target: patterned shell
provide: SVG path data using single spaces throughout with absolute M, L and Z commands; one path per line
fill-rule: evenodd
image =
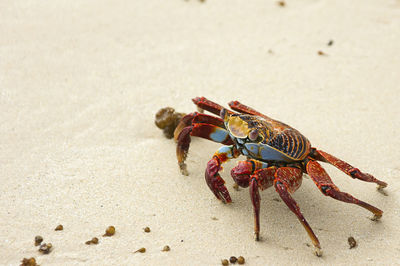
M 237 115 L 235 114 L 230 116 L 228 124 L 228 128 L 232 135 L 238 138 L 246 138 L 252 131 L 256 130 L 262 139 L 260 143 L 265 144 L 282 153 L 290 159 L 296 161 L 302 160 L 309 154 L 311 147 L 310 141 L 297 130 L 281 122 L 270 119 L 268 121 L 262 117 L 250 115 Z

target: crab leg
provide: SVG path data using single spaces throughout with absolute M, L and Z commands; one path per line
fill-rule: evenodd
M 205 176 L 206 182 L 210 189 L 214 194 L 217 198 L 225 203 L 229 203 L 232 201 L 229 192 L 224 184 L 225 182 L 218 173 L 222 168 L 221 164 L 233 158 L 237 158 L 241 153 L 233 146 L 224 146 L 219 149 L 218 150 L 207 164 L 207 167 L 205 172 Z
M 220 127 L 214 125 L 202 123 L 194 123 L 191 125 L 183 128 L 180 132 L 176 138 L 177 140 L 177 144 L 176 153 L 178 161 L 178 164 L 183 175 L 189 175 L 186 168 L 186 164 L 184 162 L 187 156 L 191 140 L 190 136 L 196 136 L 211 140 L 220 143 L 227 145 L 233 144 L 233 142 L 229 135 L 228 131 Z
M 330 178 L 326 172 L 318 162 L 311 160 L 306 164 L 306 171 L 317 186 L 324 195 L 329 196 L 335 199 L 348 203 L 352 203 L 360 206 L 370 211 L 374 214 L 373 220 L 377 220 L 382 217 L 383 211 L 367 203 L 357 199 L 348 193 L 342 192 L 337 188 Z
M 243 113 L 252 115 L 259 116 L 263 118 L 267 121 L 271 123 L 276 129 L 281 130 L 281 131 L 286 129 L 289 126 L 279 121 L 273 119 L 259 112 L 254 109 L 243 104 L 238 101 L 232 101 L 227 104 L 231 107 L 230 108 L 236 111 Z
M 197 97 L 191 100 L 200 108 L 208 111 L 214 114 L 219 115 L 220 115 L 220 112 L 223 108 L 225 108 L 220 105 L 211 101 L 204 97 Z M 227 112 L 230 114 L 234 114 L 234 112 L 230 111 Z
M 259 194 L 258 184 L 257 179 L 257 174 L 256 174 L 251 178 L 249 189 L 251 201 L 253 206 L 254 214 L 254 232 L 255 240 L 259 242 L 260 222 L 260 215 L 259 217 L 260 211 L 260 206 L 261 198 Z
M 204 123 L 214 125 L 223 128 L 225 128 L 224 122 L 221 118 L 204 114 L 196 112 L 194 112 L 184 116 L 180 121 L 174 132 L 174 138 L 176 142 L 178 141 L 178 137 L 180 133 L 185 127 L 190 126 L 194 123 Z
M 302 172 L 299 168 L 283 167 L 278 169 L 275 173 L 275 178 L 274 185 L 276 190 L 282 199 L 293 213 L 295 214 L 307 232 L 315 248 L 315 255 L 320 256 L 322 255 L 321 247 L 318 239 L 311 228 L 301 212 L 299 207 L 295 200 L 291 197 L 290 193 L 297 189 L 302 176 Z
M 243 113 L 247 114 L 260 116 L 262 117 L 266 117 L 265 115 L 259 112 L 254 109 L 243 104 L 238 101 L 232 101 L 227 104 L 234 110 Z
M 319 150 L 314 150 L 315 154 L 315 158 L 320 161 L 326 162 L 331 164 L 348 175 L 353 178 L 356 178 L 362 180 L 366 182 L 371 182 L 375 183 L 379 185 L 379 188 L 383 188 L 387 186 L 387 183 L 386 183 L 375 178 L 371 175 L 367 173 L 363 173 L 358 169 L 343 161 L 323 151 Z
M 236 167 L 231 170 L 231 176 L 239 186 L 244 187 L 249 187 L 250 196 L 252 203 L 254 211 L 254 232 L 256 241 L 260 240 L 259 239 L 260 225 L 260 219 L 259 215 L 260 211 L 260 204 L 261 198 L 259 194 L 259 188 L 263 190 L 273 185 L 274 175 L 277 167 L 268 167 L 268 164 L 257 160 L 249 159 L 245 161 L 239 161 Z
M 276 171 L 276 167 L 272 166 L 267 168 L 256 170 L 251 177 L 249 188 L 250 196 L 252 202 L 254 213 L 254 228 L 255 240 L 259 242 L 260 222 L 260 204 L 261 198 L 259 194 L 259 188 L 262 190 L 273 185 L 274 175 Z M 263 184 L 267 184 L 267 186 L 263 186 Z

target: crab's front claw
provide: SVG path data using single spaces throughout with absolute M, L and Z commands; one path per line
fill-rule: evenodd
M 218 158 L 214 156 L 208 163 L 207 166 L 205 173 L 205 177 L 207 184 L 211 190 L 217 198 L 225 203 L 229 203 L 232 202 L 230 195 L 225 185 L 224 186 L 225 181 L 222 179 L 218 173 L 218 171 L 222 168 Z

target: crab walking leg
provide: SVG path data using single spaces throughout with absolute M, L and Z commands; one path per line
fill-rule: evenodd
M 275 180 L 274 185 L 276 190 L 282 199 L 293 213 L 297 216 L 300 222 L 303 226 L 307 232 L 315 248 L 315 255 L 322 256 L 322 252 L 320 244 L 318 239 L 311 228 L 301 212 L 299 207 L 295 200 L 294 200 L 290 194 L 290 191 L 293 191 L 293 189 L 296 189 L 296 182 L 292 182 L 300 177 L 301 180 L 301 170 L 296 168 L 288 169 L 290 167 L 283 167 L 285 168 L 280 168 L 276 171 L 275 176 Z M 290 172 L 291 173 L 298 171 L 297 178 L 293 176 L 289 176 Z M 290 184 L 294 184 L 294 187 L 291 187 Z M 291 170 L 296 169 L 298 170 Z
M 373 220 L 377 220 L 382 217 L 383 211 L 367 203 L 357 199 L 348 193 L 342 192 L 337 188 L 330 178 L 326 172 L 318 162 L 311 160 L 306 164 L 306 170 L 308 174 L 320 190 L 324 195 L 329 196 L 335 199 L 348 203 L 352 203 L 360 206 L 370 211 L 374 214 Z
M 261 198 L 259 194 L 257 178 L 253 177 L 250 182 L 249 189 L 251 201 L 253 206 L 254 214 L 254 232 L 255 240 L 259 242 L 260 222 L 259 214 L 260 212 L 260 204 Z
M 263 190 L 273 185 L 274 175 L 277 168 L 275 166 L 269 167 L 267 163 L 252 159 L 249 159 L 245 161 L 239 161 L 236 167 L 231 170 L 231 175 L 234 180 L 239 186 L 244 187 L 249 187 L 250 197 L 252 202 L 254 213 L 254 232 L 256 241 L 260 240 L 259 239 L 260 225 L 260 204 L 261 198 L 259 194 L 259 188 Z
M 191 140 L 191 136 L 195 136 L 200 137 L 214 141 L 220 143 L 227 145 L 234 144 L 229 135 L 228 131 L 215 125 L 199 123 L 193 123 L 193 124 L 182 129 L 177 138 L 177 144 L 176 153 L 179 167 L 183 175 L 188 175 L 186 165 L 184 162 L 187 156 Z
M 250 177 L 251 179 L 249 187 L 250 197 L 252 202 L 254 213 L 254 230 L 255 240 L 259 242 L 260 222 L 260 204 L 261 198 L 259 194 L 259 188 L 263 190 L 273 185 L 274 175 L 277 168 L 275 166 L 257 170 L 256 170 L 252 176 Z
M 259 112 L 254 109 L 243 104 L 238 101 L 232 101 L 227 104 L 230 106 L 231 110 L 232 109 L 239 112 L 247 114 L 259 116 L 264 118 L 268 121 L 275 121 L 275 120 Z
M 207 167 L 205 173 L 205 178 L 206 182 L 210 189 L 214 194 L 217 198 L 225 203 L 229 203 L 232 201 L 229 192 L 224 184 L 225 182 L 218 173 L 222 168 L 221 164 L 233 158 L 237 158 L 241 153 L 233 146 L 224 146 L 219 149 L 214 155 L 211 160 L 207 163 Z
M 208 111 L 214 114 L 219 115 L 221 110 L 224 108 L 220 105 L 216 103 L 211 101 L 204 97 L 197 97 L 193 99 L 192 100 L 198 107 Z M 230 114 L 234 114 L 234 112 L 230 111 L 227 112 Z
M 248 114 L 253 115 L 262 116 L 266 116 L 264 115 L 250 107 L 247 106 L 243 104 L 238 101 L 232 101 L 227 104 L 232 108 L 232 109 L 239 112 Z
M 221 118 L 204 114 L 196 112 L 194 112 L 184 116 L 180 121 L 174 132 L 174 135 L 175 141 L 178 141 L 178 137 L 180 133 L 185 127 L 190 126 L 194 123 L 204 123 L 214 125 L 223 128 L 225 128 L 224 122 Z
M 355 168 L 349 164 L 323 151 L 319 150 L 314 150 L 315 154 L 315 158 L 320 161 L 326 162 L 331 164 L 348 175 L 353 178 L 356 178 L 362 180 L 366 182 L 372 182 L 377 184 L 380 186 L 377 188 L 383 188 L 387 186 L 387 183 L 377 179 L 371 175 L 367 173 L 363 173 L 357 168 Z
M 231 107 L 230 108 L 236 111 L 243 113 L 252 115 L 259 116 L 263 118 L 274 126 L 276 130 L 282 131 L 284 130 L 289 126 L 279 121 L 273 119 L 259 112 L 254 109 L 243 104 L 238 101 L 232 101 L 227 104 Z

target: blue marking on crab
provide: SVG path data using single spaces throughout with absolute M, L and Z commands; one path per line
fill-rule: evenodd
M 227 131 L 223 129 L 215 128 L 215 130 L 214 132 L 210 134 L 210 137 L 213 141 L 221 143 L 226 139 L 229 135 L 228 131 Z
M 238 143 L 240 144 L 244 144 L 245 142 L 245 140 L 244 139 L 236 138 L 235 138 Z
M 294 160 L 290 158 L 284 154 L 277 150 L 269 146 L 264 144 L 254 143 L 248 143 L 244 144 L 245 149 L 242 150 L 242 153 L 253 158 L 262 160 L 267 161 L 284 161 L 289 162 Z
M 231 159 L 235 158 L 234 150 L 234 146 L 232 145 L 230 146 L 223 146 L 218 149 L 215 154 L 223 154 L 225 155 L 227 159 Z

